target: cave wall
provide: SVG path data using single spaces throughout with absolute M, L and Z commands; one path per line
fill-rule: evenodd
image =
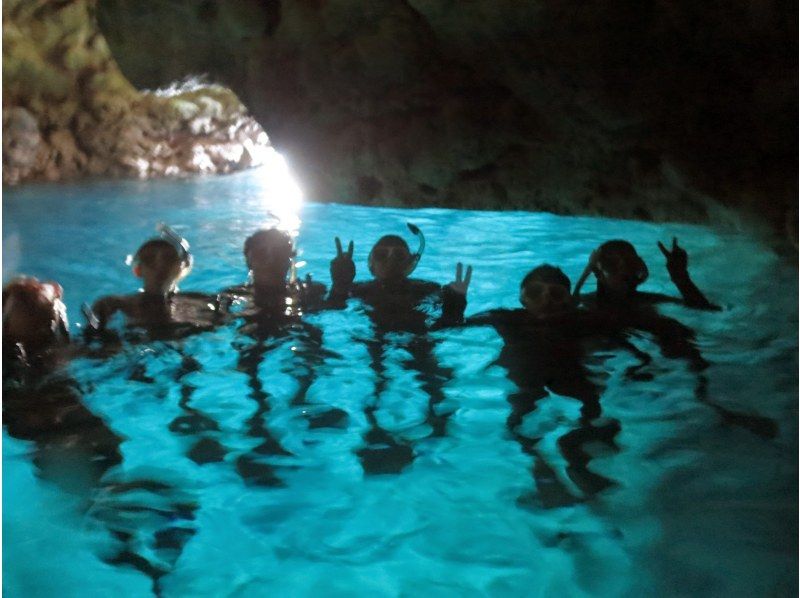
M 780 232 L 796 221 L 797 173 L 797 5 L 777 0 L 696 2 L 662 1 L 581 2 L 498 0 L 297 0 L 291 3 L 280 0 L 100 0 L 96 10 L 101 32 L 124 76 L 138 89 L 154 89 L 191 74 L 205 74 L 235 91 L 295 169 L 309 198 L 379 204 L 546 210 L 564 214 L 595 214 L 651 220 L 715 221 L 726 219 L 766 223 Z
M 14 184 L 28 180 L 58 181 L 87 176 L 153 177 L 227 172 L 259 163 L 268 144 L 267 136 L 233 92 L 218 85 L 188 85 L 144 93 L 132 85 L 119 69 L 96 23 L 94 0 L 7 0 L 3 5 L 3 183 Z

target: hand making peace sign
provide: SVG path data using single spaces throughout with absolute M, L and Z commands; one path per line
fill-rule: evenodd
M 465 274 L 462 279 L 463 269 L 463 263 L 457 263 L 455 280 L 447 285 L 448 288 L 462 295 L 466 295 L 472 276 L 472 266 L 467 266 Z
M 354 280 L 356 271 L 353 260 L 354 244 L 352 240 L 349 243 L 347 252 L 343 251 L 340 239 L 336 236 L 335 241 L 337 253 L 336 257 L 330 262 L 330 272 L 334 287 L 348 286 Z
M 668 271 L 673 272 L 673 271 L 680 272 L 686 271 L 688 266 L 688 255 L 686 251 L 678 245 L 677 238 L 673 236 L 672 251 L 668 250 L 659 240 L 657 244 L 660 250 L 667 260 L 667 267 Z

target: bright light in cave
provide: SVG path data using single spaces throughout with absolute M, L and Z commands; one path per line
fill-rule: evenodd
M 277 226 L 294 234 L 298 231 L 300 224 L 299 212 L 303 202 L 303 192 L 291 172 L 284 157 L 272 148 L 267 146 L 258 149 L 262 153 L 258 157 L 262 165 L 259 170 L 262 181 L 261 194 L 266 213 L 266 219 L 265 226 Z

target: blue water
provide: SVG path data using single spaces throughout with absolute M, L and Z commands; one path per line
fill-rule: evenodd
M 384 233 L 408 234 L 404 223 L 411 220 L 424 230 L 429 246 L 414 276 L 446 284 L 459 260 L 475 266 L 467 313 L 516 305 L 519 279 L 542 260 L 560 265 L 574 282 L 592 249 L 606 238 L 630 239 L 651 268 L 645 288 L 675 295 L 655 242 L 677 235 L 689 252 L 692 278 L 725 309 L 719 313 L 695 312 L 674 304 L 660 310 L 692 327 L 709 368 L 698 374 L 684 360 L 664 358 L 652 336 L 634 333 L 629 340 L 653 360 L 636 379 L 624 376 L 633 356 L 612 347 L 593 349 L 586 360 L 593 380 L 602 388 L 603 416 L 620 422 L 616 452 L 601 444 L 589 446 L 591 470 L 616 484 L 588 497 L 570 480 L 558 443 L 579 418 L 580 402 L 549 392 L 520 426 L 575 502 L 561 507 L 544 504 L 531 471 L 535 462 L 505 426 L 515 388 L 503 367 L 494 363 L 503 342 L 491 327 L 441 331 L 427 337 L 434 374 L 414 365 L 413 338 L 399 331 L 384 338 L 381 374 L 368 351 L 375 332 L 360 306 L 307 316 L 305 322 L 322 334 L 312 338 L 302 331 L 259 344 L 232 325 L 177 341 L 128 346 L 108 359 L 75 358 L 65 372 L 80 385 L 80 399 L 118 441 L 122 460 L 69 491 L 64 479 L 88 463 L 40 466 L 35 442 L 3 435 L 3 586 L 9 596 L 212 596 L 314 595 L 427 596 L 780 596 L 797 594 L 797 270 L 744 233 L 684 225 L 652 224 L 518 212 L 383 209 L 306 203 L 293 210 L 265 170 L 224 177 L 166 182 L 98 182 L 75 185 L 37 185 L 5 190 L 3 201 L 3 279 L 21 272 L 57 280 L 64 286 L 72 331 L 79 334 L 79 304 L 109 294 L 138 288 L 124 261 L 163 219 L 191 241 L 196 266 L 181 288 L 210 292 L 245 280 L 241 241 L 275 212 L 296 227 L 305 272 L 326 284 L 336 236 L 355 242 L 358 278 L 365 279 L 368 248 Z M 400 472 L 367 476 L 358 455 L 375 424 L 414 456 Z M 707 381 L 708 400 L 734 412 L 757 414 L 779 422 L 779 435 L 772 440 L 722 421 L 718 412 L 695 396 L 699 375 Z M 443 436 L 431 435 L 431 413 L 447 422 Z M 217 457 L 198 459 L 198 445 Z M 188 355 L 196 367 L 182 369 Z

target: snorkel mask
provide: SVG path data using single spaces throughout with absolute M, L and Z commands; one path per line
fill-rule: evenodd
M 193 265 L 193 257 L 189 250 L 190 246 L 187 240 L 181 236 L 169 226 L 160 221 L 156 226 L 156 230 L 160 235 L 149 240 L 150 241 L 159 240 L 168 242 L 177 252 L 182 264 L 182 269 L 190 269 Z M 141 247 L 134 255 L 128 255 L 125 262 L 128 266 L 137 266 L 140 260 Z
M 548 264 L 544 264 L 527 273 L 520 286 L 520 302 L 529 313 L 537 317 L 543 317 L 571 310 L 574 306 L 574 301 L 570 291 L 570 281 L 561 270 Z
M 598 291 L 601 285 L 616 293 L 627 291 L 632 292 L 649 277 L 649 270 L 632 245 L 626 241 L 615 240 L 604 243 L 593 252 L 586 266 L 577 283 L 573 294 L 577 296 L 582 286 L 590 274 L 594 273 L 598 280 Z
M 411 254 L 406 243 L 401 237 L 394 235 L 387 235 L 381 238 L 375 246 L 371 249 L 368 259 L 368 263 L 370 271 L 377 279 L 379 277 L 375 267 L 376 263 L 385 264 L 397 253 L 401 253 L 406 255 L 406 262 L 401 272 L 399 270 L 400 266 L 393 268 L 394 272 L 394 277 L 407 278 L 416 268 L 420 260 L 425 248 L 425 239 L 419 227 L 411 223 L 407 223 L 409 230 L 419 239 L 419 245 L 416 253 Z

